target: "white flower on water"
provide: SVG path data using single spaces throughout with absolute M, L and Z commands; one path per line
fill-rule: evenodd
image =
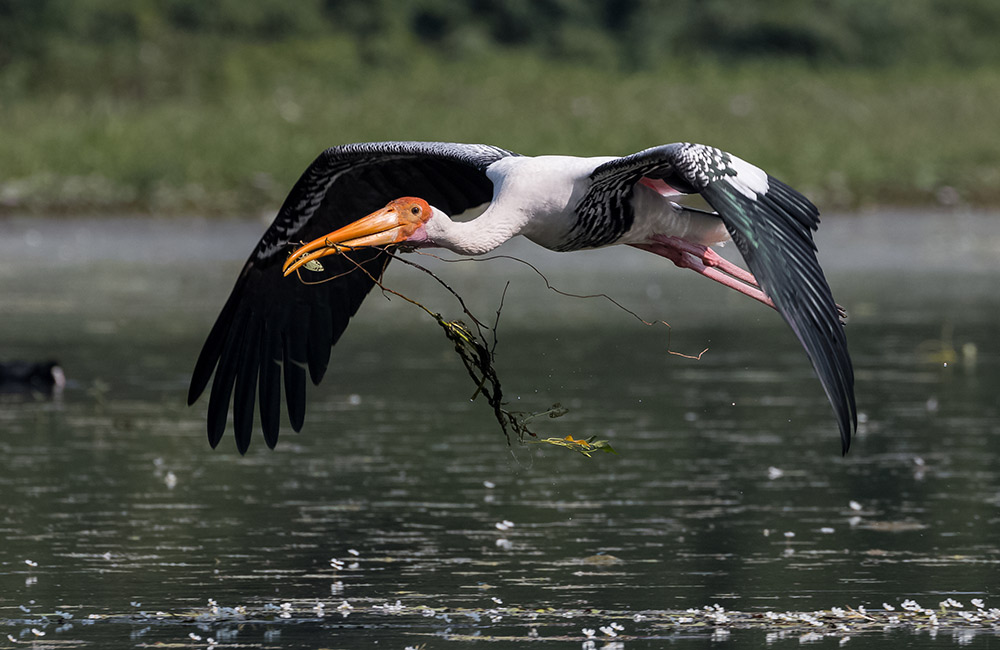
M 391 612 L 396 612 L 401 611 L 406 607 L 398 599 L 393 605 L 387 602 L 380 606 L 378 605 L 374 605 L 373 608 L 378 609 L 382 609 Z
M 602 626 L 599 628 L 601 632 L 610 637 L 616 637 L 617 633 L 612 627 L 608 626 Z
M 584 628 L 583 627 L 582 632 L 588 639 L 594 637 L 596 633 L 595 629 L 589 628 Z
M 894 607 L 884 602 L 883 601 L 882 606 L 885 611 L 894 611 Z
M 981 599 L 977 598 L 973 598 L 972 600 L 971 598 L 971 604 L 975 607 L 979 609 L 983 609 L 984 607 L 984 601 Z

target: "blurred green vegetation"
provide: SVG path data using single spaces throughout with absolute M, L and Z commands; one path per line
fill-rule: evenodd
M 311 159 L 327 146 L 353 141 L 411 139 L 489 142 L 525 153 L 622 154 L 661 143 L 692 139 L 726 148 L 801 188 L 827 209 L 883 203 L 1000 204 L 1000 146 L 996 108 L 1000 103 L 1000 7 L 994 0 L 841 0 L 829 2 L 709 0 L 508 1 L 384 0 L 0 0 L 0 211 L 123 211 L 240 213 L 272 210 Z

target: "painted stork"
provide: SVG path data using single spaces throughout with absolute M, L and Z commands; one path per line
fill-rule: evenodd
M 658 254 L 768 304 L 782 314 L 807 352 L 836 414 L 844 453 L 857 426 L 853 371 L 839 310 L 817 260 L 812 234 L 818 224 L 818 209 L 805 197 L 760 169 L 728 153 L 709 146 L 686 143 L 666 144 L 623 157 L 522 156 L 494 146 L 427 142 L 388 142 L 341 145 L 326 150 L 305 170 L 245 264 L 196 362 L 187 401 L 195 403 L 213 377 L 207 422 L 209 442 L 215 448 L 225 432 L 231 400 L 236 443 L 241 454 L 249 447 L 258 395 L 260 423 L 266 444 L 273 449 L 278 439 L 282 377 L 291 428 L 299 432 L 305 419 L 306 369 L 314 385 L 322 380 L 334 345 L 390 260 L 383 247 L 442 247 L 463 255 L 485 254 L 518 234 L 553 251 L 570 251 L 625 244 Z M 722 259 L 707 246 L 732 238 L 753 275 Z M 699 193 L 716 212 L 681 206 L 671 198 Z M 482 215 L 462 223 L 449 217 L 488 203 Z M 305 283 L 290 275 L 304 267 L 302 273 L 332 282 Z

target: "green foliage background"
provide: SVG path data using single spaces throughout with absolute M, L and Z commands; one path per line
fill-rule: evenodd
M 531 1 L 355 0 L 0 0 L 0 211 L 109 210 L 240 213 L 273 210 L 302 169 L 322 148 L 343 142 L 392 139 L 434 139 L 489 142 L 530 154 L 557 152 L 584 155 L 626 153 L 664 142 L 691 140 L 714 144 L 749 159 L 808 192 L 825 207 L 856 207 L 874 203 L 995 204 L 1000 198 L 1000 150 L 996 110 L 1000 99 L 1000 4 L 992 0 L 826 0 Z

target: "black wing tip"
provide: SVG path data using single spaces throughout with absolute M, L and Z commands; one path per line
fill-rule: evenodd
M 853 428 L 849 423 L 842 422 L 840 432 L 842 447 L 842 456 L 846 456 L 850 448 L 853 436 L 856 434 L 856 423 Z
M 220 429 L 210 420 L 207 427 L 207 436 L 209 444 L 212 449 L 216 449 L 224 436 L 225 426 Z
M 249 436 L 244 437 L 236 436 L 236 441 L 237 449 L 240 455 L 244 456 L 248 450 L 251 441 L 251 437 Z
M 840 427 L 842 446 L 842 456 L 846 456 L 850 448 L 853 437 L 857 435 L 858 425 L 858 416 L 854 392 L 853 379 L 849 387 L 847 408 L 849 415 L 840 418 Z

